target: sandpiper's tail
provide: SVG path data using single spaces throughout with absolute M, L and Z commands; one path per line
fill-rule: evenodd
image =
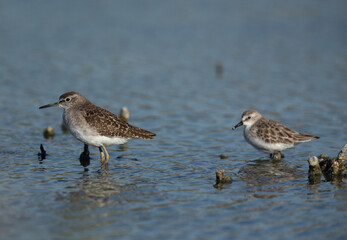
M 129 128 L 129 132 L 132 136 L 132 137 L 136 138 L 149 139 L 153 139 L 154 136 L 156 136 L 156 134 L 152 132 L 145 130 L 134 126 L 131 126 L 130 130 Z

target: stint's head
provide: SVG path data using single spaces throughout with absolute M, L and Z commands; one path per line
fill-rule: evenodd
M 238 124 L 233 127 L 233 130 L 243 125 L 247 126 L 251 126 L 252 125 L 262 117 L 261 114 L 254 110 L 246 110 L 242 115 L 241 120 Z

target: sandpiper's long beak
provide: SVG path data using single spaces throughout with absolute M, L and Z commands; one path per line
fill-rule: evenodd
M 241 120 L 239 123 L 232 128 L 232 130 L 234 130 L 238 127 L 242 126 L 243 124 L 243 123 Z
M 49 104 L 39 107 L 39 109 L 51 107 L 60 105 L 59 104 L 59 102 L 55 102 L 57 103 L 53 103 Z

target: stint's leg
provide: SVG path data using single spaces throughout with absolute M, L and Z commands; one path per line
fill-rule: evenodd
M 100 160 L 101 164 L 103 164 L 105 160 L 105 157 L 104 152 L 103 152 L 101 147 L 99 147 L 100 155 L 101 159 Z
M 280 160 L 284 157 L 282 157 L 282 152 L 278 151 L 276 153 L 275 151 L 272 155 L 272 158 L 270 159 L 276 160 Z
M 281 158 L 284 158 L 285 157 L 283 152 L 280 152 L 281 156 Z
M 102 146 L 104 152 L 106 156 L 105 163 L 103 164 L 107 165 L 109 160 L 109 155 L 105 147 L 106 146 Z

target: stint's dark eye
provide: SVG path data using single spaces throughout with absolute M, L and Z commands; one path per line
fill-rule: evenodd
M 247 120 L 251 119 L 251 116 L 249 116 L 248 115 Z
M 69 102 L 71 100 L 68 96 L 65 100 L 67 102 Z

